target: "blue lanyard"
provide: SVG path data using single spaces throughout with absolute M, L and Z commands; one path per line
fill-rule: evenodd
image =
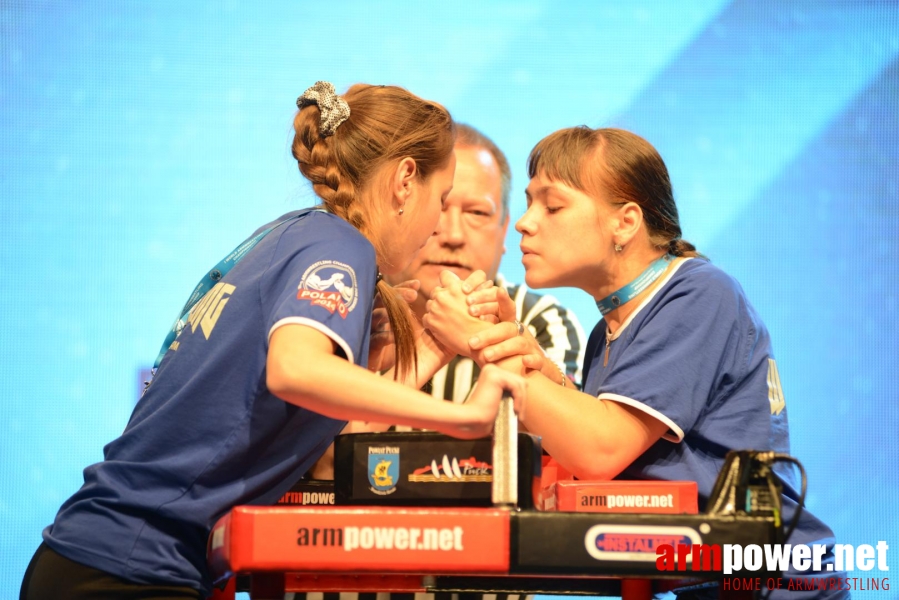
M 312 211 L 322 209 L 307 209 L 276 223 L 240 244 L 211 270 L 201 278 L 180 313 L 180 317 L 176 320 L 168 333 L 156 358 L 152 372 L 157 369 L 168 349 L 178 336 L 188 321 L 190 311 L 216 283 L 220 280 L 251 250 L 268 234 L 281 225 L 291 220 L 305 215 Z
M 626 303 L 642 292 L 660 277 L 665 272 L 674 256 L 667 254 L 652 263 L 636 278 L 628 284 L 595 303 L 603 316 L 607 314 L 621 305 Z

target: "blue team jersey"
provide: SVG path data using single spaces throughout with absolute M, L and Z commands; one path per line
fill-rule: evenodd
M 348 361 L 363 366 L 367 363 L 371 314 L 377 275 L 374 249 L 365 237 L 345 221 L 321 210 L 305 211 L 273 230 L 194 306 L 187 323 L 163 359 L 153 381 L 137 405 L 123 434 L 104 448 L 104 461 L 86 468 L 83 487 L 62 506 L 53 524 L 44 530 L 45 543 L 67 558 L 138 583 L 185 585 L 208 592 L 211 585 L 206 565 L 206 539 L 214 522 L 236 504 L 272 504 L 310 468 L 345 424 L 273 397 L 266 386 L 265 369 L 269 338 L 276 329 L 289 323 L 311 326 L 331 338 Z
M 677 262 L 659 286 L 610 337 L 602 320 L 591 337 L 598 340 L 593 356 L 586 357 L 589 368 L 583 391 L 604 400 L 622 403 L 647 413 L 668 426 L 668 432 L 619 475 L 619 479 L 689 480 L 698 482 L 700 509 L 704 509 L 728 450 L 751 449 L 789 453 L 787 411 L 768 331 L 735 279 L 703 259 L 690 259 Z M 789 542 L 793 544 L 834 543 L 832 531 L 806 510 Z M 790 523 L 799 497 L 795 474 L 782 463 L 774 467 L 784 482 L 784 523 Z M 828 593 L 790 594 L 788 598 L 825 597 Z M 849 595 L 845 592 L 831 591 L 836 597 Z M 825 572 L 824 576 L 839 576 L 834 572 Z

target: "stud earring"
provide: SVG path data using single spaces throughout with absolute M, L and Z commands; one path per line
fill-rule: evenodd
M 404 213 L 404 208 L 400 208 L 398 212 L 398 215 L 402 216 Z
M 623 247 L 619 244 L 616 243 L 614 246 L 614 250 L 617 252 L 621 252 L 623 249 Z

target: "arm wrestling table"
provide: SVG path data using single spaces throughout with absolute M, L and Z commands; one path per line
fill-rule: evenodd
M 219 520 L 210 535 L 208 558 L 213 576 L 228 586 L 213 593 L 216 600 L 234 599 L 236 575 L 247 583 L 252 600 L 283 599 L 285 592 L 459 592 L 621 595 L 624 600 L 650 599 L 654 590 L 685 589 L 724 577 L 712 564 L 701 564 L 702 570 L 659 571 L 656 549 L 663 544 L 762 544 L 775 542 L 776 532 L 773 518 L 743 515 L 682 515 L 566 513 L 516 509 L 517 422 L 509 400 L 504 400 L 494 433 L 493 508 L 307 507 L 237 506 Z M 749 598 L 752 592 L 722 592 L 721 597 Z

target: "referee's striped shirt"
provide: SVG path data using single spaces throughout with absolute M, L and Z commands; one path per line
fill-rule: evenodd
M 498 284 L 504 286 L 515 303 L 517 319 L 528 328 L 550 359 L 580 388 L 581 372 L 586 346 L 586 338 L 583 330 L 575 315 L 560 305 L 554 297 L 531 292 L 524 284 L 517 285 L 509 284 L 498 275 Z M 290 600 L 524 600 L 530 600 L 530 595 L 495 593 L 491 594 L 471 593 L 439 593 L 433 594 L 415 593 L 310 593 L 287 594 Z M 435 374 L 430 383 L 430 393 L 434 396 L 459 403 L 464 401 L 477 379 L 480 369 L 471 358 L 457 357 Z M 393 426 L 391 430 L 408 431 L 412 429 L 404 426 Z
M 530 291 L 525 284 L 516 285 L 507 283 L 498 275 L 498 283 L 506 288 L 516 307 L 516 318 L 529 329 L 548 357 L 580 388 L 581 372 L 586 344 L 585 334 L 575 315 L 560 305 L 557 299 L 550 295 L 542 295 Z M 470 358 L 457 356 L 447 365 L 435 374 L 431 381 L 430 393 L 434 396 L 459 403 L 464 401 L 477 379 L 481 368 Z

